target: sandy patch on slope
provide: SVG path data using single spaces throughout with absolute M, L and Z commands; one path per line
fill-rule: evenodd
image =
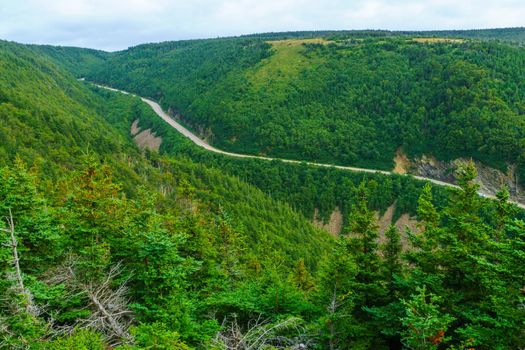
M 141 130 L 138 124 L 139 120 L 137 119 L 132 123 L 130 132 L 135 142 L 139 148 L 144 149 L 148 149 L 154 151 L 158 151 L 162 142 L 162 138 L 156 135 L 151 129 Z
M 337 206 L 331 214 L 329 219 L 326 223 L 319 217 L 319 213 L 317 208 L 315 208 L 314 215 L 313 224 L 317 227 L 326 231 L 336 237 L 341 233 L 343 224 L 343 216 L 339 208 Z

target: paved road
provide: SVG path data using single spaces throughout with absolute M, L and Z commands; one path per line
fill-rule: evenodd
M 357 172 L 376 173 L 387 175 L 392 175 L 395 173 L 388 171 L 380 170 L 328 164 L 294 160 L 277 158 L 260 156 L 227 152 L 213 147 L 176 121 L 165 112 L 164 112 L 159 104 L 149 99 L 138 96 L 144 102 L 150 106 L 158 116 L 183 135 L 188 138 L 197 145 L 212 152 L 238 158 L 249 158 L 267 160 L 278 160 L 287 163 L 303 163 L 313 166 L 334 168 L 339 169 Z M 456 185 L 438 180 L 419 176 L 409 175 L 416 179 L 433 183 L 442 186 L 458 188 Z M 99 87 L 113 91 L 136 96 L 136 95 L 124 91 L 101 85 L 93 84 Z M 483 197 L 495 199 L 495 196 L 482 193 L 478 193 Z M 521 208 L 525 209 L 525 204 L 511 201 L 511 202 Z

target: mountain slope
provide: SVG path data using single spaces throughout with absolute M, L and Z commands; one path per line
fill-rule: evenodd
M 280 32 L 264 33 L 245 35 L 243 37 L 261 38 L 267 40 L 277 40 L 299 38 L 338 37 L 389 37 L 402 35 L 412 37 L 417 36 L 421 37 L 436 38 L 448 37 L 457 38 L 468 38 L 484 40 L 496 40 L 514 43 L 525 43 L 525 27 L 516 27 L 514 28 L 475 29 L 466 30 L 405 31 L 371 30 L 364 30 L 312 31 Z
M 147 111 L 140 116 L 133 113 L 120 113 L 117 118 L 105 118 L 124 133 L 128 133 L 135 127 L 149 131 L 162 140 L 160 144 L 160 152 L 178 157 L 189 158 L 194 161 L 240 178 L 262 190 L 273 198 L 287 202 L 313 221 L 316 211 L 319 218 L 326 220 L 336 208 L 342 212 L 346 224 L 348 216 L 356 202 L 357 187 L 362 183 L 366 183 L 369 190 L 369 206 L 382 214 L 390 205 L 396 208 L 395 220 L 405 212 L 412 216 L 416 215 L 417 199 L 425 183 L 407 176 L 356 172 L 327 167 L 317 167 L 304 164 L 292 164 L 280 161 L 270 161 L 232 157 L 207 151 L 194 144 L 151 111 Z M 128 97 L 93 86 L 93 90 L 102 97 L 108 100 L 113 109 L 118 109 L 118 101 Z M 433 189 L 437 202 L 441 206 L 445 204 L 447 199 L 446 189 L 436 185 Z M 145 104 L 137 99 L 135 108 Z M 105 115 L 112 116 L 111 112 Z
M 214 335 L 218 328 L 218 320 L 210 315 L 211 310 L 225 312 L 210 299 L 210 289 L 222 294 L 222 303 L 226 302 L 230 292 L 241 285 L 255 283 L 271 272 L 286 279 L 300 260 L 313 271 L 322 255 L 333 246 L 333 239 L 325 232 L 317 229 L 289 206 L 273 199 L 246 183 L 190 161 L 164 157 L 140 151 L 118 124 L 118 120 L 126 120 L 129 115 L 142 118 L 148 107 L 127 96 L 107 102 L 49 59 L 20 44 L 0 42 L 0 193 L 1 229 L 10 231 L 6 216 L 13 215 L 23 289 L 9 277 L 0 283 L 1 346 L 11 348 L 34 342 L 35 346 L 46 347 L 46 340 L 63 335 L 91 317 L 96 317 L 100 303 L 90 302 L 85 286 L 104 286 L 105 273 L 113 276 L 115 266 L 123 278 L 129 280 L 128 292 L 134 317 L 125 321 L 128 326 L 140 323 L 145 329 L 133 331 L 139 344 L 148 335 L 147 324 L 167 328 L 173 342 L 181 338 L 195 346 Z M 13 276 L 12 247 L 7 236 L 1 235 L 0 273 Z M 227 309 L 250 313 L 280 314 L 260 305 L 249 306 L 230 301 Z M 107 341 L 123 341 L 128 335 L 101 326 L 91 342 L 103 335 Z M 66 264 L 82 277 L 60 277 L 63 284 L 52 282 Z M 27 302 L 46 307 L 45 311 L 23 313 Z M 273 288 L 276 281 L 266 283 L 264 288 Z M 70 298 L 70 293 L 77 293 L 83 297 Z M 52 343 L 50 348 L 66 348 Z M 119 280 L 112 281 L 111 289 Z
M 44 56 L 40 57 L 21 45 L 0 41 L 0 96 L 2 125 L 0 127 L 0 151 L 2 155 L 0 163 L 6 165 L 11 162 L 17 154 L 31 165 L 42 163 L 52 172 L 56 167 L 69 168 L 76 164 L 78 156 L 90 149 L 99 154 L 121 151 L 125 140 L 112 130 L 93 110 L 96 99 L 83 85 L 74 80 L 70 74 L 61 70 Z
M 404 36 L 382 37 L 342 36 L 265 41 L 256 37 L 164 43 L 138 46 L 115 54 L 106 63 L 94 68 L 88 75 L 89 79 L 150 97 L 181 116 L 182 120 L 217 147 L 232 151 L 392 170 L 394 157 L 400 146 L 411 157 L 431 155 L 443 160 L 470 157 L 504 171 L 507 164 L 518 164 L 520 175 L 524 175 L 522 155 L 525 150 L 524 137 L 525 51 L 519 47 L 500 43 L 463 40 L 421 40 Z
M 33 54 L 28 50 L 18 45 L 6 43 L 1 49 L 4 70 L 0 71 L 1 86 L 0 93 L 3 98 L 1 106 L 3 120 L 1 133 L 3 141 L 0 148 L 5 156 L 1 158 L 6 166 L 18 156 L 31 165 L 36 165 L 51 172 L 60 168 L 78 168 L 78 160 L 84 152 L 93 152 L 106 160 L 115 168 L 116 176 L 124 181 L 129 171 L 121 162 L 124 157 L 140 157 L 138 151 L 126 136 L 127 132 L 119 131 L 106 121 L 112 118 L 125 118 L 129 115 L 138 115 L 149 112 L 148 108 L 128 99 L 120 100 L 120 109 L 115 105 L 110 105 L 86 88 L 85 84 L 78 82 L 68 74 L 55 67 L 52 63 Z M 247 204 L 257 198 L 260 205 L 271 211 L 273 206 L 277 211 L 266 220 L 281 216 L 278 212 L 295 215 L 280 204 L 265 198 L 254 189 L 237 182 L 226 187 L 231 193 L 222 189 L 222 193 L 214 193 L 220 198 L 235 194 L 235 198 L 230 199 L 231 208 L 236 204 L 246 203 L 247 208 L 255 204 Z M 212 180 L 200 184 L 197 188 L 206 191 L 207 186 L 223 185 L 223 181 L 232 181 L 225 177 L 206 175 L 209 171 L 194 164 L 194 171 L 189 163 L 187 173 L 192 173 L 201 168 L 202 177 L 218 180 L 216 185 Z M 298 226 L 294 230 L 310 235 L 322 235 L 297 217 Z M 263 232 L 252 226 L 250 232 Z M 279 229 L 277 225 L 272 234 L 278 234 Z M 311 244 L 317 250 L 319 244 Z M 246 196 L 237 197 L 245 192 Z M 128 183 L 127 188 L 133 187 Z
M 4 278 L 0 279 L 0 348 L 68 349 L 91 348 L 148 349 L 273 348 L 350 349 L 427 348 L 431 346 L 462 348 L 523 348 L 523 291 L 525 226 L 514 207 L 507 202 L 508 192 L 501 190 L 495 203 L 479 198 L 474 163 L 462 164 L 456 173 L 460 189 L 449 190 L 450 200 L 439 208 L 430 185 L 416 192 L 411 177 L 373 178 L 354 186 L 355 177 L 328 171 L 311 172 L 304 164 L 290 169 L 278 163 L 236 164 L 211 157 L 209 163 L 238 171 L 239 176 L 268 182 L 260 186 L 269 192 L 292 183 L 294 194 L 312 195 L 312 177 L 325 176 L 317 183 L 331 188 L 322 193 L 351 192 L 348 224 L 337 240 L 314 228 L 299 213 L 239 180 L 199 164 L 136 148 L 129 133 L 132 122 L 155 124 L 153 112 L 136 97 L 91 91 L 67 73 L 27 48 L 11 44 L 2 47 L 2 70 L 1 103 L 4 135 L 17 135 L 1 151 L 10 157 L 0 171 L 0 272 Z M 405 192 L 399 197 L 417 204 L 418 232 L 402 233 L 393 226 L 380 236 L 369 200 L 378 200 L 377 207 L 389 202 L 393 193 Z M 250 77 L 257 80 L 277 70 L 288 61 L 282 57 Z M 160 135 L 171 148 L 163 151 L 175 155 L 186 147 L 168 133 Z M 301 55 L 302 46 L 291 46 L 284 55 Z M 286 74 L 301 75 L 297 67 L 287 67 Z M 333 197 L 316 198 L 321 203 L 333 203 Z M 88 147 L 88 136 L 94 136 L 98 143 Z M 24 144 L 24 133 L 36 136 Z M 213 71 L 199 70 L 203 78 Z M 61 144 L 46 145 L 56 138 Z M 259 178 L 250 171 L 266 173 Z M 84 134 L 75 136 L 77 127 Z
M 50 57 L 53 61 L 79 78 L 85 75 L 95 66 L 104 63 L 111 54 L 107 52 L 98 50 L 73 47 L 69 47 L 46 45 L 27 45 L 30 49 L 34 51 L 40 56 L 45 55 Z

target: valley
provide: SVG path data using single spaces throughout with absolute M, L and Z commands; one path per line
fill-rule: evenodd
M 525 204 L 521 189 L 525 171 L 525 28 L 457 31 L 325 31 L 272 33 L 142 44 L 118 51 L 0 41 L 0 334 L 0 349 L 73 350 L 128 350 L 151 349 L 200 350 L 328 350 L 357 349 L 480 350 L 525 348 L 523 293 L 525 286 Z
M 214 153 L 221 154 L 232 157 L 258 159 L 268 161 L 276 160 L 284 163 L 305 164 L 310 166 L 334 168 L 344 170 L 355 172 L 376 173 L 386 175 L 391 175 L 397 173 L 394 168 L 392 172 L 375 169 L 369 169 L 311 162 L 260 156 L 227 152 L 216 148 L 210 145 L 179 123 L 171 116 L 163 110 L 159 104 L 147 98 L 139 97 L 143 102 L 149 105 L 158 116 L 184 136 L 191 140 L 196 145 Z M 427 181 L 440 186 L 444 186 L 458 188 L 455 184 L 428 177 L 413 175 L 414 178 L 418 180 Z M 486 190 L 480 190 L 479 194 L 484 197 L 496 199 L 495 192 L 490 193 Z M 100 85 L 95 84 L 96 86 L 113 91 L 125 94 L 131 94 L 128 92 Z M 510 201 L 510 202 L 525 210 L 525 204 L 519 202 Z M 402 175 L 406 175 L 405 171 Z

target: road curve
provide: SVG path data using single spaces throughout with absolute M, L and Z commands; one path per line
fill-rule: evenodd
M 227 152 L 216 148 L 210 145 L 175 120 L 164 111 L 159 104 L 149 99 L 121 90 L 93 83 L 92 84 L 101 88 L 133 96 L 137 96 L 144 102 L 150 106 L 157 115 L 183 135 L 188 138 L 197 145 L 209 151 L 216 153 L 239 158 L 248 158 L 265 160 L 269 161 L 276 160 L 286 163 L 303 164 L 320 167 L 325 167 L 351 171 L 369 173 L 388 175 L 392 175 L 396 173 L 388 171 L 336 165 L 286 159 L 260 156 Z M 407 175 L 422 181 L 427 181 L 440 186 L 444 186 L 454 188 L 459 188 L 458 186 L 447 182 L 415 175 Z M 495 196 L 479 192 L 479 195 L 486 198 L 496 199 Z M 509 201 L 522 209 L 525 209 L 525 204 L 513 201 Z

